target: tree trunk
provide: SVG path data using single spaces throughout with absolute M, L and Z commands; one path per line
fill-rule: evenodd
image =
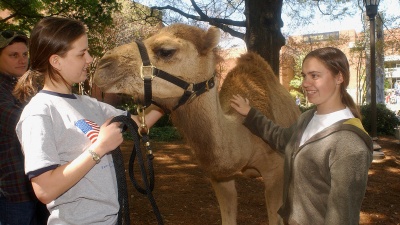
M 270 64 L 276 76 L 279 76 L 279 55 L 281 47 L 285 44 L 285 39 L 280 30 L 283 25 L 281 17 L 282 0 L 246 0 L 245 3 L 246 29 L 245 40 L 248 50 L 258 53 L 261 56 Z
M 377 103 L 382 103 L 383 105 L 385 101 L 384 88 L 385 75 L 384 68 L 384 40 L 383 23 L 381 19 L 382 15 L 378 16 L 376 16 L 376 36 L 377 38 L 376 45 L 376 91 Z
M 370 45 L 371 41 L 371 37 L 370 28 L 371 30 L 369 18 L 364 12 L 364 16 L 365 24 L 367 24 L 367 29 L 365 33 L 366 36 L 365 41 L 365 50 L 366 56 L 365 60 L 366 70 L 366 96 L 365 101 L 367 104 L 371 104 L 371 49 Z
M 384 103 L 384 81 L 385 77 L 384 66 L 384 52 L 383 48 L 384 43 L 383 30 L 383 24 L 379 16 L 375 16 L 375 50 L 376 48 L 375 55 L 375 82 L 376 84 L 375 89 L 376 99 L 376 103 Z M 370 47 L 369 43 L 371 39 L 369 38 L 370 34 L 366 34 L 368 35 L 366 39 L 367 43 L 366 44 L 366 68 L 367 90 L 366 102 L 371 103 L 371 63 Z M 365 16 L 368 25 L 369 23 L 368 16 Z M 371 27 L 368 28 L 371 29 Z

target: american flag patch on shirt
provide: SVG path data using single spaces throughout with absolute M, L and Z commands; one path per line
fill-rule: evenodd
M 100 128 L 96 123 L 89 120 L 83 119 L 79 120 L 75 123 L 75 126 L 79 128 L 82 132 L 86 134 L 86 136 L 90 139 L 93 144 L 97 139 Z

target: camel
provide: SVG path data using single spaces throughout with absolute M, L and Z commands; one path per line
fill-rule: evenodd
M 237 61 L 237 65 L 228 74 L 218 93 L 219 77 L 215 75 L 215 68 L 220 59 L 216 51 L 221 35 L 219 29 L 215 27 L 204 30 L 197 27 L 181 24 L 174 24 L 163 28 L 153 35 L 143 41 L 148 53 L 149 59 L 153 66 L 175 77 L 194 84 L 215 79 L 215 86 L 208 87 L 206 91 L 178 107 L 178 102 L 184 92 L 182 88 L 175 85 L 156 76 L 152 80 L 152 100 L 160 107 L 170 112 L 170 117 L 173 124 L 184 137 L 199 165 L 209 176 L 218 201 L 223 225 L 236 225 L 237 207 L 237 194 L 235 184 L 235 178 L 239 175 L 255 177 L 261 176 L 265 186 L 265 197 L 269 224 L 278 224 L 282 221 L 277 212 L 282 203 L 283 175 L 283 156 L 279 154 L 266 143 L 252 133 L 242 124 L 244 117 L 240 115 L 230 107 L 230 99 L 233 94 L 239 94 L 249 99 L 251 105 L 261 110 L 270 118 L 282 126 L 289 126 L 296 120 L 300 113 L 298 108 L 290 95 L 279 82 L 268 63 L 255 53 L 245 53 Z M 122 93 L 130 95 L 139 102 L 144 102 L 144 85 L 140 75 L 142 61 L 136 41 L 115 48 L 107 52 L 102 58 L 99 63 L 94 76 L 94 80 L 97 86 L 107 93 Z

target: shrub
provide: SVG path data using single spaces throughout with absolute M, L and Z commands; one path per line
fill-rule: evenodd
M 181 140 L 182 138 L 181 136 L 175 127 L 171 126 L 166 126 L 162 127 L 152 127 L 150 130 L 149 136 L 150 140 L 159 141 L 163 141 L 167 142 L 170 141 Z
M 165 142 L 177 140 L 183 139 L 179 133 L 176 128 L 177 127 L 174 127 L 170 119 L 170 114 L 166 114 L 158 120 L 150 130 L 149 137 L 151 140 L 160 141 L 167 141 Z
M 165 114 L 150 128 L 149 137 L 151 141 L 170 141 L 179 140 L 183 138 L 181 136 L 170 120 L 170 114 Z M 137 109 L 138 105 L 133 101 L 132 97 L 124 95 L 121 95 L 122 101 L 121 105 L 115 107 L 127 111 L 133 114 L 137 115 Z M 128 140 L 132 140 L 132 135 L 130 130 L 124 133 L 124 138 Z
M 181 140 L 182 138 L 178 131 L 177 130 L 172 124 L 168 114 L 166 114 L 162 117 L 150 128 L 149 137 L 151 141 L 163 141 L 167 142 L 170 141 Z M 131 131 L 127 130 L 128 131 L 124 133 L 124 139 L 130 140 L 134 139 L 132 137 Z
M 149 137 L 150 141 L 161 141 L 165 142 L 172 141 L 181 140 L 182 138 L 181 136 L 175 127 L 171 126 L 164 126 L 162 127 L 154 127 L 150 128 Z M 127 130 L 124 134 L 124 139 L 129 140 L 133 140 L 131 131 Z
M 154 125 L 153 127 L 158 127 L 173 126 L 171 121 L 170 119 L 170 115 L 168 114 L 164 114 Z
M 376 114 L 377 122 L 376 120 L 377 128 L 377 135 L 394 135 L 395 129 L 396 127 L 400 125 L 400 122 L 396 116 L 394 112 L 389 109 L 383 104 L 377 104 L 376 109 Z M 362 123 L 364 127 L 368 133 L 371 133 L 371 104 L 367 104 L 362 106 L 361 105 L 360 109 L 362 116 Z

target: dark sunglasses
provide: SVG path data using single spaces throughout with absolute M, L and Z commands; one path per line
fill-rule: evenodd
M 23 32 L 19 31 L 7 30 L 0 32 L 0 34 L 3 38 L 8 39 L 18 36 L 26 36 Z

